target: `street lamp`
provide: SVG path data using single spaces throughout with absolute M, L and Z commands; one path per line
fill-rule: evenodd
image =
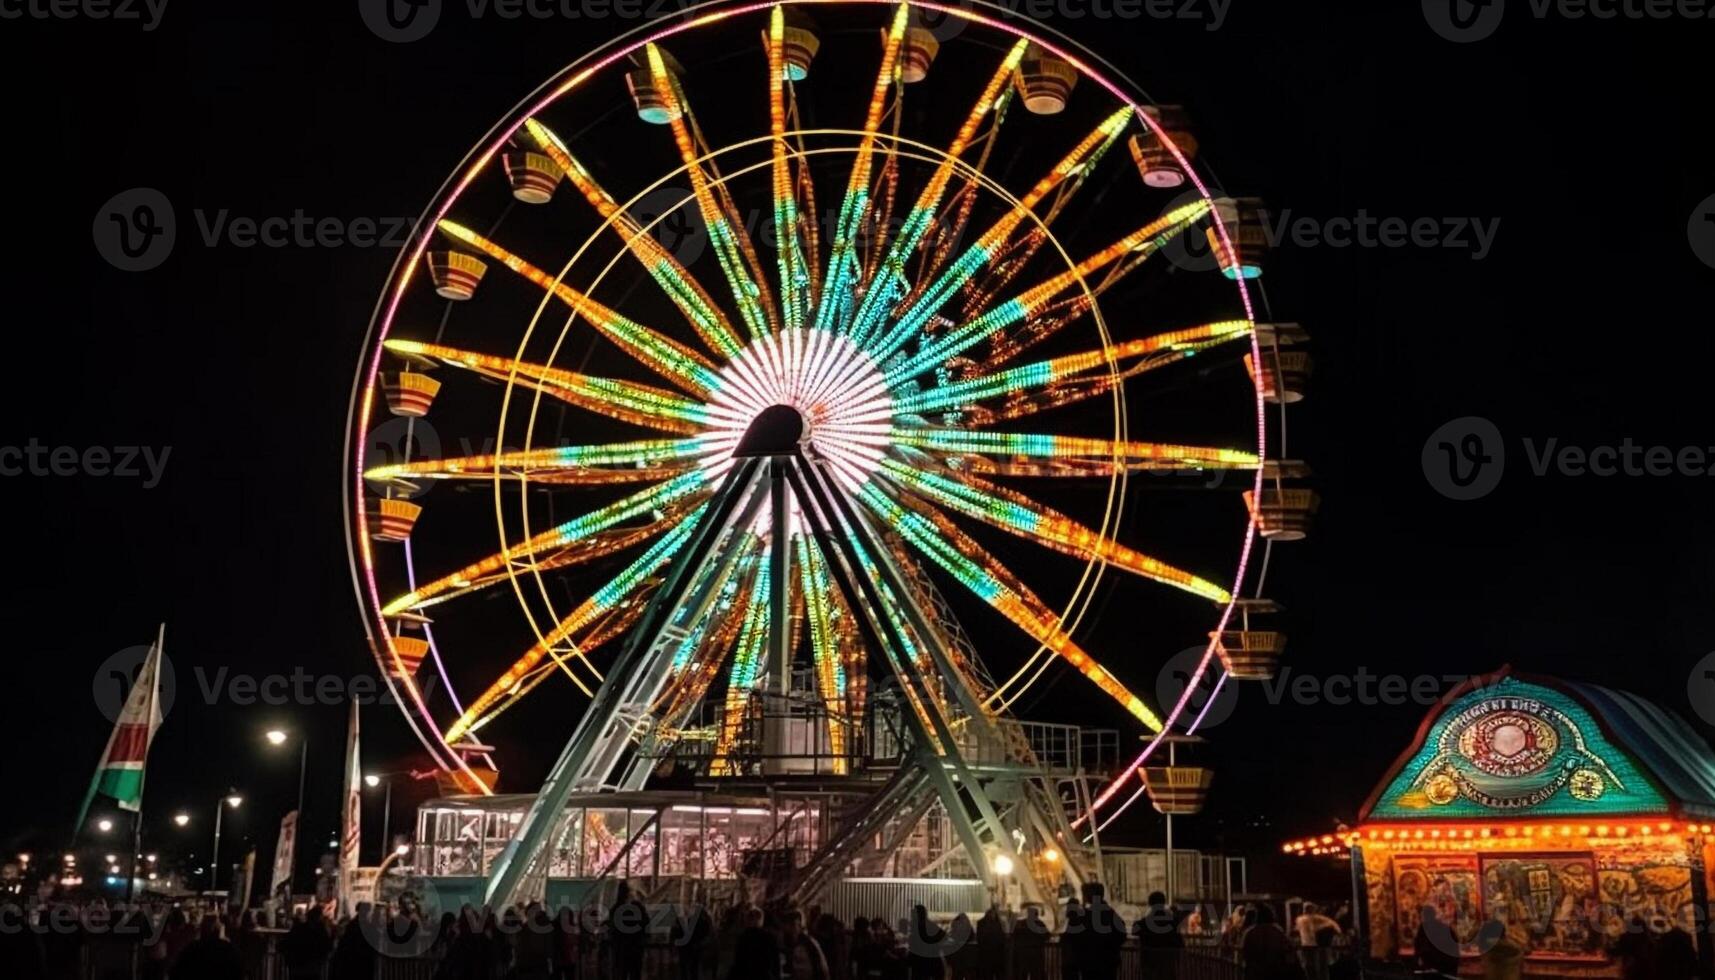
M 111 819 L 103 818 L 97 822 L 97 830 L 104 833 L 110 832 L 113 828 L 113 823 Z
M 377 869 L 378 889 L 379 887 L 379 880 L 385 873 L 389 865 L 410 853 L 411 847 L 405 844 L 399 844 L 383 860 Z
M 383 839 L 382 853 L 386 854 L 387 850 L 391 845 L 390 821 L 391 799 L 393 783 L 393 777 L 400 774 L 395 772 L 365 774 L 363 779 L 366 786 L 373 789 L 379 786 L 385 785 L 382 822 L 382 833 Z
M 215 803 L 215 815 L 213 833 L 213 843 L 209 877 L 209 891 L 214 891 L 217 885 L 219 866 L 219 851 L 223 811 L 229 807 L 236 810 L 243 802 L 242 796 L 232 791 Z
M 190 813 L 181 812 L 174 815 L 172 819 L 175 825 L 181 828 L 187 827 L 191 820 Z
M 300 761 L 298 779 L 297 818 L 297 828 L 305 828 L 304 809 L 305 774 L 307 769 L 307 757 L 308 741 L 307 737 L 300 736 Z M 265 739 L 271 746 L 278 747 L 285 745 L 290 739 L 289 733 L 281 729 L 270 729 L 265 734 Z M 295 858 L 288 874 L 287 891 L 290 895 L 292 886 L 295 879 Z

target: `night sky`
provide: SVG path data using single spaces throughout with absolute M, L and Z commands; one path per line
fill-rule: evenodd
M 1535 475 L 1530 454 L 1544 445 L 1702 447 L 1715 467 L 1707 387 L 1711 269 L 1688 242 L 1688 223 L 1715 189 L 1715 159 L 1705 141 L 1710 21 L 1571 19 L 1515 1 L 1494 37 L 1463 45 L 1437 37 L 1417 4 L 1232 3 L 1215 31 L 1200 0 L 1185 0 L 1201 19 L 1055 20 L 1163 102 L 1186 104 L 1222 186 L 1299 217 L 1433 219 L 1465 238 L 1443 248 L 1286 245 L 1273 252 L 1264 285 L 1277 318 L 1305 324 L 1317 359 L 1309 398 L 1289 413 L 1291 455 L 1309 460 L 1324 504 L 1310 540 L 1276 549 L 1269 578 L 1294 675 L 1458 677 L 1503 665 L 1632 689 L 1680 711 L 1707 734 L 1687 692 L 1692 668 L 1715 644 L 1706 616 L 1714 580 L 1709 475 Z M 150 849 L 203 852 L 213 800 L 231 785 L 248 797 L 233 830 L 267 848 L 296 791 L 296 751 L 269 749 L 261 732 L 277 725 L 311 737 L 307 840 L 319 848 L 335 827 L 344 709 L 206 704 L 197 689 L 221 671 L 355 677 L 373 673 L 347 568 L 340 490 L 347 397 L 371 311 L 397 252 L 393 247 L 244 248 L 205 243 L 200 225 L 220 215 L 401 218 L 418 214 L 473 142 L 540 81 L 630 22 L 476 18 L 453 2 L 427 39 L 391 44 L 367 30 L 354 3 L 245 5 L 173 0 L 154 31 L 133 22 L 21 18 L 0 21 L 5 123 L 7 354 L 0 446 L 171 448 L 158 486 L 119 476 L 0 476 L 8 521 L 1 715 L 9 735 L 0 848 L 60 848 L 110 728 L 92 695 L 110 654 L 149 641 L 163 619 L 180 694 L 153 750 L 146 803 Z M 1280 840 L 1348 821 L 1428 710 L 1422 705 L 1271 704 L 1252 686 L 1196 755 L 1219 770 L 1208 817 L 1180 825 L 1180 842 L 1270 854 Z M 178 215 L 174 254 L 149 272 L 117 271 L 92 245 L 92 221 L 109 197 L 136 186 L 160 189 Z M 1451 501 L 1427 481 L 1421 455 L 1432 431 L 1466 415 L 1492 420 L 1506 447 L 1505 478 L 1480 500 Z M 1136 603 L 1103 594 L 1092 648 L 1148 695 L 1159 665 L 1196 635 L 1159 629 Z M 505 747 L 506 788 L 528 790 L 569 734 L 569 711 L 547 710 Z M 366 767 L 422 766 L 422 753 L 390 707 L 366 712 Z M 1069 672 L 1027 701 L 1029 718 L 1087 722 L 1089 693 Z M 1158 843 L 1158 821 L 1140 808 L 1115 828 L 1127 843 Z M 971 614 L 964 623 L 979 643 L 1017 644 L 995 620 Z M 179 808 L 197 814 L 183 845 L 166 819 Z M 1465 218 L 1498 230 L 1483 257 Z M 1229 562 L 1231 537 L 1209 543 L 1209 563 Z M 399 817 L 427 783 L 395 797 Z

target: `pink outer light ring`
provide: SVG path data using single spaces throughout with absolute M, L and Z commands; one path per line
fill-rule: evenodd
M 394 697 L 416 709 L 404 711 L 408 723 L 438 765 L 449 772 L 462 771 L 479 787 L 483 786 L 464 758 L 447 744 L 413 680 L 398 685 L 388 667 L 396 659 L 375 576 L 364 509 L 364 443 L 387 339 L 400 303 L 439 224 L 466 189 L 523 124 L 583 81 L 646 45 L 719 20 L 764 10 L 777 5 L 767 0 L 713 0 L 686 8 L 672 16 L 675 21 L 649 31 L 650 25 L 639 26 L 572 63 L 517 105 L 466 157 L 439 190 L 437 200 L 420 218 L 416 238 L 408 251 L 402 251 L 388 278 L 394 287 L 379 298 L 363 342 L 372 353 L 366 365 L 360 362 L 348 407 L 346 453 L 353 463 L 352 479 L 341 487 L 347 514 L 346 534 L 355 592 L 364 611 L 363 623 L 383 679 Z M 913 5 L 972 21 L 1037 44 L 1064 59 L 1135 111 L 1136 116 L 1163 141 L 1205 202 L 1213 199 L 1206 183 L 1167 134 L 1140 107 L 1150 101 L 1138 85 L 1113 66 L 1054 29 L 1033 25 L 1059 37 L 1059 44 L 1019 28 L 1005 19 L 1011 12 L 986 0 L 962 0 L 957 4 L 913 1 Z M 1171 732 L 1216 654 L 1213 636 L 1181 696 L 1163 720 L 1163 734 Z M 1156 739 L 1092 802 L 1092 815 L 1116 795 L 1132 772 L 1147 761 L 1162 740 Z M 1255 514 L 1250 518 L 1235 573 L 1233 595 L 1241 594 L 1257 534 Z M 1259 459 L 1267 459 L 1265 406 L 1260 382 L 1253 380 Z M 1255 308 L 1244 278 L 1234 278 L 1246 319 L 1255 323 Z M 893 6 L 891 0 L 786 0 L 785 5 L 873 3 Z M 1216 208 L 1211 208 L 1212 225 L 1227 250 L 1233 242 Z M 1223 609 L 1214 634 L 1225 630 L 1235 606 L 1230 601 Z M 1136 93 L 1089 67 L 1099 61 Z M 1257 467 L 1252 492 L 1261 495 L 1263 470 Z M 1261 349 L 1253 330 L 1251 338 L 1252 357 L 1260 362 Z M 998 17 L 979 12 L 973 6 L 993 11 Z

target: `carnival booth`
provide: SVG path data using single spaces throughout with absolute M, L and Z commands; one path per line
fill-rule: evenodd
M 1413 741 L 1365 803 L 1359 827 L 1349 835 L 1356 879 L 1363 887 L 1372 952 L 1379 957 L 1410 956 L 1422 907 L 1433 906 L 1455 934 L 1470 972 L 1480 972 L 1476 957 L 1501 932 L 1525 953 L 1525 974 L 1617 976 L 1613 947 L 1631 921 L 1684 928 L 1698 939 L 1700 958 L 1709 963 L 1708 936 L 1698 932 L 1698 909 L 1708 909 L 1711 829 L 1715 819 L 1715 756 L 1701 736 L 1678 715 L 1636 696 L 1588 684 L 1520 675 L 1504 667 L 1498 673 L 1469 680 L 1427 716 Z

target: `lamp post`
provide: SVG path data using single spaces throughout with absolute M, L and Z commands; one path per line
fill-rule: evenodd
M 304 809 L 305 776 L 307 768 L 308 738 L 300 735 L 300 762 L 298 776 L 297 815 L 297 827 L 300 832 L 305 828 Z M 271 729 L 264 734 L 269 745 L 276 747 L 284 745 L 291 737 L 288 732 L 281 729 Z M 296 854 L 288 873 L 287 892 L 290 896 L 295 878 Z
M 392 849 L 381 862 L 377 870 L 377 886 L 379 889 L 379 881 L 391 864 L 410 853 L 411 847 L 405 844 L 400 844 Z
M 243 797 L 230 789 L 228 794 L 216 801 L 212 849 L 209 878 L 209 892 L 216 890 L 218 880 L 220 843 L 223 811 L 228 807 L 236 809 L 243 803 Z
M 387 855 L 392 847 L 391 828 L 391 800 L 394 778 L 404 772 L 367 773 L 363 778 L 365 786 L 372 789 L 379 787 L 384 787 L 383 812 L 381 825 L 382 831 L 382 855 Z

